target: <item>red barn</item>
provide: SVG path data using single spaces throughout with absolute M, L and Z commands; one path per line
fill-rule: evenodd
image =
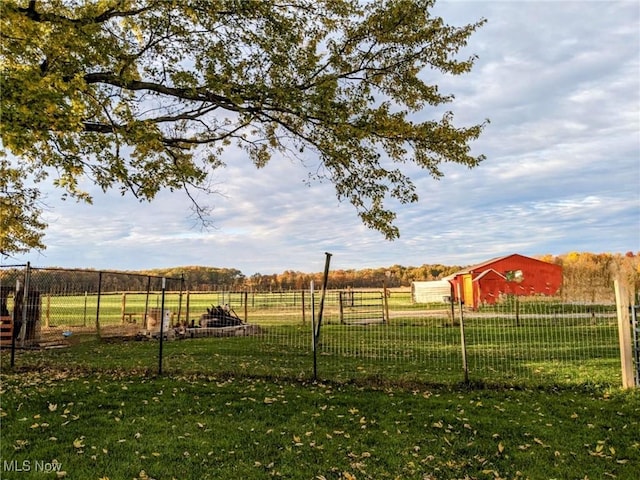
M 517 254 L 496 258 L 457 272 L 447 278 L 452 285 L 453 294 L 456 301 L 461 298 L 466 306 L 477 308 L 483 303 L 492 304 L 496 302 L 501 294 L 511 294 L 523 296 L 534 295 L 554 295 L 559 289 L 562 283 L 562 267 L 557 265 Z

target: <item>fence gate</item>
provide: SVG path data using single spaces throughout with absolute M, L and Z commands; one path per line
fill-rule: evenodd
M 382 292 L 378 291 L 364 292 L 366 291 L 348 291 L 339 291 L 339 307 L 340 323 L 348 325 L 361 325 L 383 323 L 385 322 L 384 309 L 384 301 Z

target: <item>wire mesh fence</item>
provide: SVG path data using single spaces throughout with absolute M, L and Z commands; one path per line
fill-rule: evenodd
M 178 294 L 167 298 L 164 307 L 167 328 L 171 321 L 180 322 L 181 310 L 180 300 L 182 279 L 156 277 L 130 273 L 40 268 L 20 266 L 2 267 L 0 279 L 1 299 L 4 312 L 11 319 L 13 336 L 19 347 L 40 347 L 71 342 L 78 337 L 124 337 L 141 333 L 150 335 L 160 328 L 161 292 L 163 288 L 173 288 Z
M 77 271 L 72 281 L 58 282 L 58 269 L 35 269 L 24 265 L 0 269 L 4 317 L 14 319 L 12 339 L 19 353 L 18 363 L 29 364 L 29 348 L 54 350 L 61 365 L 91 368 L 145 369 L 154 374 L 157 367 L 173 374 L 242 374 L 342 381 L 377 380 L 384 382 L 415 382 L 445 384 L 466 382 L 513 385 L 546 385 L 595 383 L 619 386 L 621 377 L 616 308 L 615 302 L 583 303 L 560 298 L 503 296 L 498 302 L 473 310 L 451 303 L 414 304 L 410 291 L 368 290 L 327 290 L 323 295 L 309 290 L 278 292 L 227 291 L 185 291 L 183 279 L 111 272 Z M 4 336 L 0 347 L 5 353 L 9 347 Z

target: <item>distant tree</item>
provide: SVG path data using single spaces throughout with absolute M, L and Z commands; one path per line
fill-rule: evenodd
M 405 203 L 419 200 L 413 183 L 400 167 L 408 161 L 441 178 L 441 162 L 453 162 L 474 168 L 484 157 L 470 154 L 470 142 L 479 136 L 485 123 L 464 127 L 454 126 L 452 113 L 423 112 L 450 102 L 454 95 L 440 92 L 429 70 L 455 76 L 471 70 L 475 57 L 456 59 L 456 55 L 484 20 L 460 27 L 450 26 L 430 13 L 435 0 L 295 0 L 283 3 L 272 0 L 3 0 L 0 4 L 0 74 L 1 142 L 17 162 L 30 166 L 19 173 L 53 174 L 53 183 L 73 197 L 90 202 L 92 197 L 80 185 L 85 177 L 104 190 L 115 189 L 149 201 L 162 189 L 185 190 L 192 200 L 196 213 L 205 224 L 210 219 L 208 209 L 194 200 L 194 187 L 210 192 L 209 173 L 224 164 L 224 151 L 234 143 L 260 168 L 274 156 L 289 156 L 310 165 L 309 181 L 326 178 L 334 184 L 338 198 L 351 201 L 364 224 L 391 239 L 399 236 L 394 213 L 384 205 L 390 197 Z M 42 230 L 39 211 L 26 201 L 20 207 L 28 228 Z M 39 236 L 21 236 L 16 245 L 3 245 L 10 251 L 43 246 Z

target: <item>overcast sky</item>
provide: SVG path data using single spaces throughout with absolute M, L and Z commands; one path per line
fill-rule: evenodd
M 259 172 L 241 155 L 230 150 L 225 167 L 214 178 L 222 195 L 200 200 L 214 206 L 215 230 L 202 231 L 189 215 L 189 202 L 182 193 L 164 193 L 149 205 L 113 193 L 95 195 L 93 206 L 58 200 L 60 192 L 48 193 L 46 251 L 3 260 L 4 265 L 31 261 L 31 265 L 132 270 L 192 265 L 237 268 L 246 275 L 278 273 L 288 270 L 311 272 L 322 271 L 325 251 L 333 253 L 332 269 L 383 267 L 392 265 L 417 266 L 427 263 L 466 265 L 517 252 L 524 255 L 557 254 L 580 251 L 621 253 L 640 250 L 640 2 L 546 1 L 513 1 L 440 2 L 436 11 L 451 25 L 462 25 L 485 17 L 489 22 L 473 36 L 462 56 L 479 55 L 474 71 L 462 77 L 438 80 L 441 91 L 456 94 L 451 108 L 459 126 L 491 121 L 472 149 L 488 159 L 474 170 L 452 165 L 444 167 L 445 177 L 437 182 L 420 170 L 414 172 L 420 203 L 396 207 L 401 238 L 389 243 L 380 233 L 364 228 L 350 203 L 338 203 L 331 183 L 306 185 L 307 170 L 301 165 L 277 158 Z

